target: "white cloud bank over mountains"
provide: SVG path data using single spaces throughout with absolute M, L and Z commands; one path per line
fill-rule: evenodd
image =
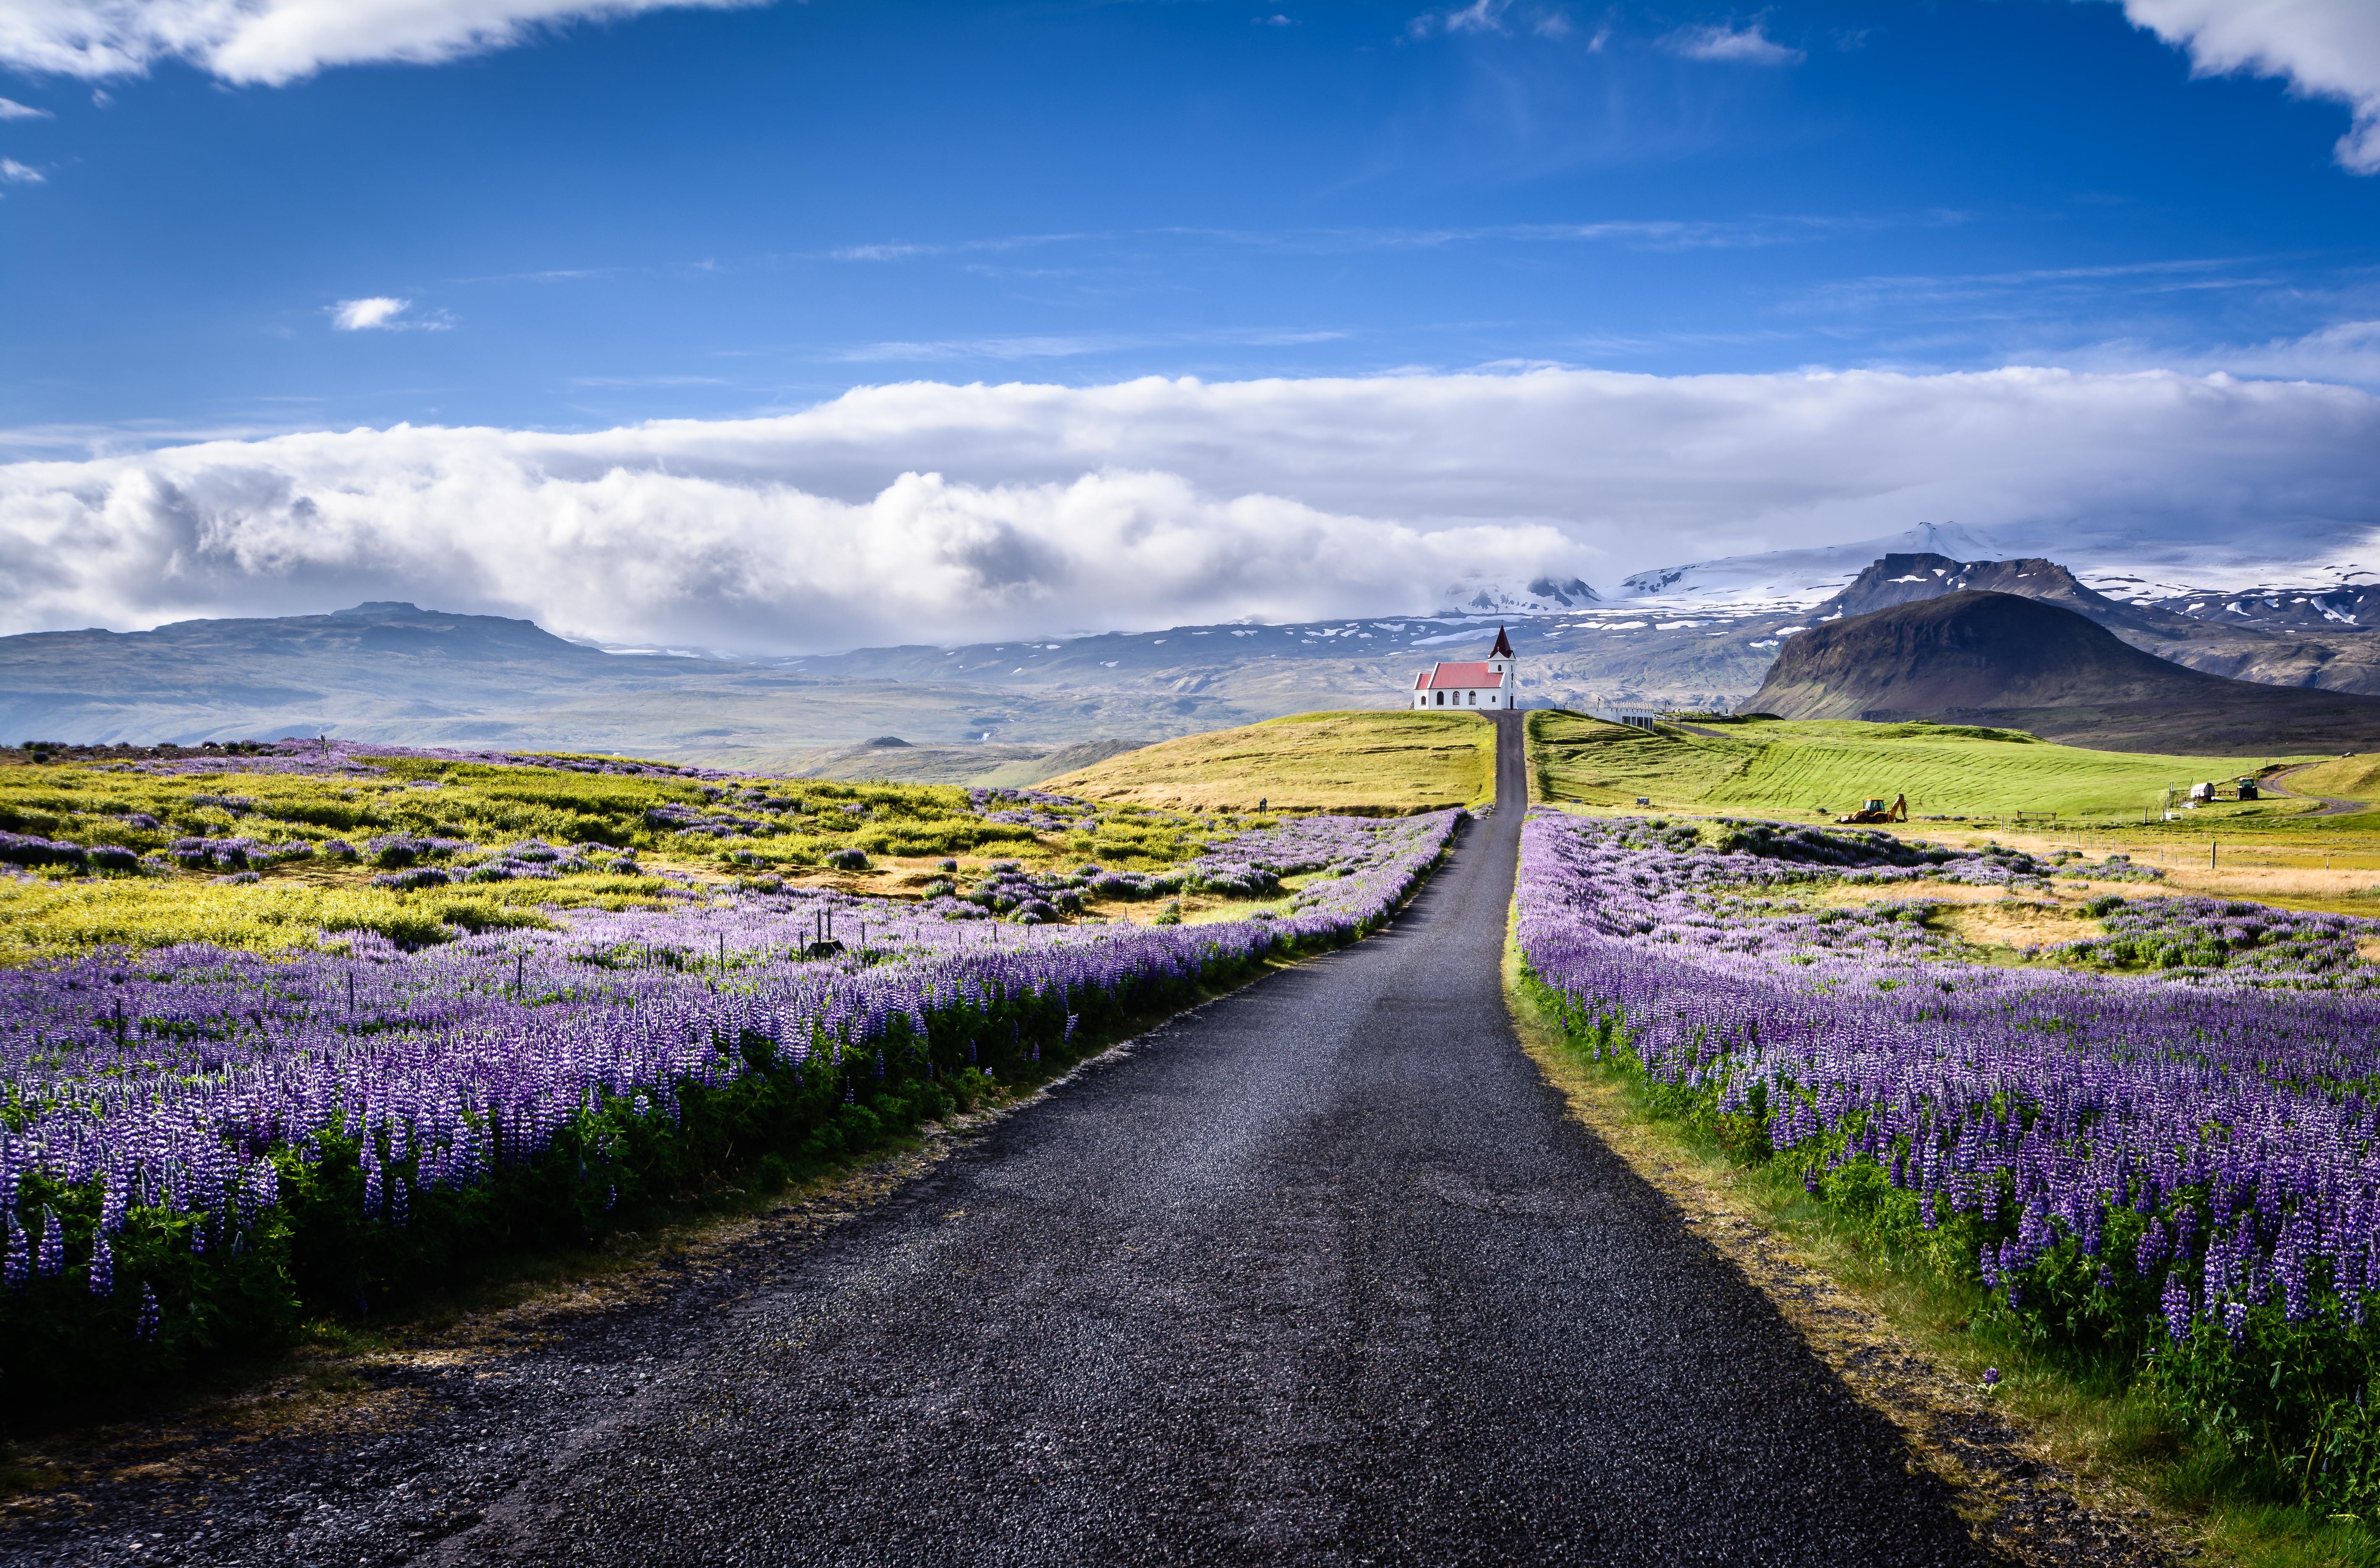
M 1576 371 L 1214 383 L 1154 378 L 1099 387 L 918 383 L 860 389 L 797 414 L 732 421 L 663 421 L 588 433 L 410 427 L 213 442 L 135 455 L 0 468 L 0 631 L 152 625 L 198 614 L 285 614 L 378 598 L 532 616 L 554 630 L 599 640 L 792 651 L 1231 619 L 1292 619 L 1429 609 L 1478 586 L 1578 575 L 1604 588 L 1652 565 L 1888 535 L 1921 520 L 1953 521 L 2081 565 L 2112 562 L 2216 577 L 2354 559 L 2380 528 L 2380 398 L 2352 387 L 2181 375 L 2018 370 L 1924 376 L 1872 372 L 1668 378 Z

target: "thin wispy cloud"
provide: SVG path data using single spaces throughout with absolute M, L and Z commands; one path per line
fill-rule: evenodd
M 897 261 L 917 257 L 976 252 L 1014 250 L 1043 246 L 1111 237 L 1102 234 L 1070 232 L 988 237 L 941 242 L 883 241 L 851 245 L 810 254 L 806 258 L 863 262 Z
M 1510 36 L 1524 32 L 1556 42 L 1570 37 L 1575 30 L 1562 10 L 1514 5 L 1514 0 L 1472 0 L 1469 4 L 1441 11 L 1427 12 L 1410 18 L 1403 31 L 1407 38 L 1418 41 L 1437 36 Z
M 669 387 L 729 385 L 724 378 L 693 375 L 673 374 L 638 376 L 589 376 L 570 378 L 566 384 L 583 388 Z
M 1165 347 L 1203 346 L 1296 346 L 1344 340 L 1358 334 L 1344 328 L 1210 328 L 1195 332 L 1146 334 L 1015 334 L 958 339 L 877 342 L 838 350 L 824 357 L 833 362 L 860 363 L 883 362 L 929 363 L 975 359 L 1003 361 L 1071 358 Z
M 0 121 L 32 119 L 46 119 L 55 117 L 51 111 L 25 104 L 5 97 L 0 97 Z
M 1779 213 L 1728 220 L 1621 219 L 1574 223 L 1540 223 L 1429 227 L 1346 227 L 1264 230 L 1179 225 L 1119 233 L 1004 237 L 939 243 L 884 242 L 846 246 L 817 254 L 834 261 L 889 261 L 1075 243 L 1172 239 L 1306 253 L 1412 250 L 1488 243 L 1615 244 L 1645 250 L 1747 248 L 1801 242 L 1837 235 L 1867 232 L 1903 223 L 1953 222 L 1949 215 L 1936 213 L 1913 219 Z
M 833 352 L 826 357 L 835 362 L 935 362 L 960 359 L 1017 360 L 1070 358 L 1145 346 L 1145 340 L 1116 336 L 1017 335 L 937 340 L 891 341 L 863 345 Z
M 2010 270 L 1971 273 L 1871 275 L 1815 286 L 1803 295 L 1804 302 L 1820 307 L 1862 305 L 1885 298 L 1942 301 L 2030 290 L 2071 290 L 2119 285 L 2135 293 L 2146 288 L 2251 286 L 2255 280 L 2204 275 L 2263 261 L 2267 258 L 2183 258 L 2095 265 Z
M 619 267 L 590 267 L 587 268 L 559 268 L 461 277 L 451 280 L 457 285 L 471 285 L 516 282 L 541 283 L 557 283 L 616 277 L 630 270 Z
M 45 183 L 46 176 L 38 170 L 10 158 L 0 157 L 0 183 L 37 184 Z
M 1663 47 L 1682 57 L 1698 61 L 1748 64 L 1775 67 L 1799 64 L 1805 56 L 1802 50 L 1779 43 L 1767 36 L 1762 23 L 1756 21 L 1740 30 L 1724 25 L 1687 27 L 1667 36 L 1662 42 Z

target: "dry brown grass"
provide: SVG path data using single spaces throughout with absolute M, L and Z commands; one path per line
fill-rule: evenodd
M 2028 947 L 2054 945 L 2095 933 L 2095 925 L 2080 918 L 2079 911 L 2058 903 L 2017 899 L 1966 905 L 1947 913 L 1941 919 L 1961 940 L 1974 947 L 2021 950 Z

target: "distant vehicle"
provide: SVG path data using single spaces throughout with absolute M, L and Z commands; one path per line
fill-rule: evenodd
M 1904 795 L 1897 795 L 1888 806 L 1880 796 L 1865 800 L 1860 809 L 1835 819 L 1839 824 L 1874 824 L 1897 821 L 1905 822 L 1910 819 Z

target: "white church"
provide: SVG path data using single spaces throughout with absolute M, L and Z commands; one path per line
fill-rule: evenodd
M 1417 709 L 1449 707 L 1508 709 L 1513 707 L 1516 687 L 1515 657 L 1505 629 L 1501 626 L 1487 660 L 1475 662 L 1442 662 L 1415 675 L 1413 706 Z

